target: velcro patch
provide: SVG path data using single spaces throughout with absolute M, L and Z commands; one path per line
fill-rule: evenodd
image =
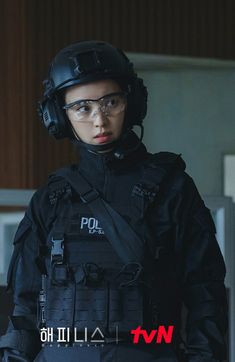
M 84 236 L 95 236 L 95 237 L 99 236 L 103 236 L 106 234 L 105 233 L 99 222 L 99 220 L 92 215 L 90 214 L 81 214 L 83 215 L 78 215 L 78 217 L 75 221 L 74 217 L 71 223 L 69 231 L 71 233 L 77 233 Z

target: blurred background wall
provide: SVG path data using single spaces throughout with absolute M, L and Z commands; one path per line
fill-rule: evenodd
M 235 36 L 235 0 L 84 0 L 0 0 L 0 47 L 1 51 L 0 62 L 1 77 L 0 98 L 1 109 L 0 116 L 0 155 L 1 169 L 0 188 L 35 188 L 45 181 L 48 173 L 58 167 L 68 163 L 74 158 L 73 150 L 67 141 L 54 142 L 42 127 L 36 113 L 36 104 L 42 93 L 42 81 L 46 76 L 48 63 L 59 49 L 71 42 L 86 39 L 95 39 L 108 41 L 128 52 L 135 52 L 234 60 L 235 56 L 234 40 Z M 183 143 L 179 140 L 173 146 L 171 137 L 165 137 L 164 145 L 156 143 L 155 151 L 163 147 L 179 152 Z M 171 96 L 175 97 L 177 81 L 174 75 L 171 81 L 173 89 L 169 83 L 170 76 L 165 77 L 164 90 L 172 89 Z M 162 85 L 164 74 L 154 76 L 157 84 Z M 156 117 L 158 112 L 160 92 L 156 92 Z M 163 127 L 158 140 L 162 140 L 167 129 Z M 222 189 L 218 184 L 212 191 L 218 192 Z M 200 76 L 199 83 L 203 88 L 203 80 Z M 146 136 L 150 133 L 146 123 Z M 209 161 L 215 156 L 210 152 Z M 170 114 L 174 115 L 174 103 Z M 229 78 L 229 87 L 233 87 Z M 169 103 L 160 107 L 169 107 Z M 235 153 L 235 149 L 228 149 Z M 152 149 L 152 141 L 149 142 Z M 147 83 L 149 78 L 146 74 Z M 165 118 L 170 117 L 169 113 Z
M 191 59 L 187 62 L 175 62 L 173 58 L 168 59 L 168 66 L 164 65 L 166 61 L 160 66 L 155 66 L 154 70 L 144 70 L 139 72 L 147 85 L 149 91 L 148 114 L 145 120 L 145 133 L 144 140 L 151 152 L 169 151 L 181 154 L 187 165 L 186 170 L 193 178 L 201 194 L 206 195 L 222 195 L 224 191 L 224 154 L 235 154 L 235 62 L 229 62 L 221 61 L 213 63 L 212 61 L 205 62 Z

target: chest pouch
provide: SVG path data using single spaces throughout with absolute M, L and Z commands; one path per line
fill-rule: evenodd
M 132 263 L 124 265 L 119 272 L 111 278 L 105 274 L 105 270 L 94 263 L 87 263 L 78 267 L 75 273 L 76 287 L 76 294 L 74 324 L 78 331 L 82 333 L 86 327 L 90 333 L 98 327 L 104 332 L 106 336 L 115 336 L 117 332 L 122 334 L 126 334 L 132 329 L 139 325 L 143 325 L 144 320 L 143 315 L 143 286 L 141 282 L 142 266 L 137 263 Z
M 45 296 L 45 326 L 54 328 L 65 327 L 76 328 L 77 334 L 83 336 L 85 328 L 90 336 L 97 327 L 108 337 L 115 337 L 117 332 L 120 335 L 129 333 L 130 330 L 144 324 L 144 308 L 145 286 L 143 279 L 143 268 L 141 264 L 137 262 L 131 262 L 123 265 L 123 263 L 113 250 L 108 241 L 96 247 L 101 251 L 106 249 L 106 256 L 101 257 L 97 256 L 96 262 L 90 262 L 94 256 L 94 245 L 87 246 L 92 242 L 74 240 L 70 242 L 65 238 L 66 248 L 63 244 L 63 239 L 53 240 L 51 252 L 51 261 L 48 257 L 48 265 L 49 275 L 46 279 Z

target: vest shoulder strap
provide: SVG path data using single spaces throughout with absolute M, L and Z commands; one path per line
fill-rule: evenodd
M 134 206 L 134 217 L 136 220 L 141 219 L 145 216 L 146 211 L 149 205 L 154 201 L 161 190 L 163 186 L 177 170 L 184 171 L 186 167 L 185 163 L 181 157 L 181 155 L 169 152 L 160 152 L 155 154 L 150 155 L 144 166 L 143 176 L 139 181 L 134 187 L 132 191 L 132 202 Z
M 171 179 L 177 171 L 185 171 L 186 165 L 180 154 L 178 154 L 167 152 L 160 152 L 149 156 L 145 164 L 142 177 L 134 187 L 131 194 L 132 214 L 132 225 L 143 229 L 142 233 L 145 235 L 149 248 L 154 256 L 156 253 L 156 243 L 155 238 L 153 238 L 146 223 L 147 217 L 147 213 L 153 203 L 157 200 L 158 196 L 163 195 L 163 189 L 165 186 Z
M 72 165 L 71 168 L 69 167 L 65 167 L 58 170 L 54 173 L 50 175 L 49 176 L 48 183 L 47 183 L 49 190 L 49 198 L 51 205 L 53 205 L 62 198 L 67 197 L 71 197 L 72 193 L 72 189 L 70 183 L 66 180 L 60 176 L 58 176 L 59 173 L 67 171 L 70 169 L 76 169 L 76 165 Z
M 181 158 L 181 154 L 177 154 L 169 152 L 161 152 L 153 154 L 152 154 L 147 162 L 147 164 L 146 171 L 144 176 L 146 176 L 151 179 L 152 179 L 154 173 L 154 182 L 159 185 L 164 181 L 177 170 L 181 170 L 184 171 L 186 167 L 185 161 Z

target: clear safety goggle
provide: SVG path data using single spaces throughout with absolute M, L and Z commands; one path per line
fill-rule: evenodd
M 124 111 L 126 104 L 127 93 L 123 92 L 117 92 L 115 93 L 108 94 L 97 99 L 88 99 L 78 100 L 63 106 L 63 109 L 67 110 L 68 113 L 70 113 L 74 120 L 81 121 L 92 121 L 97 114 L 97 111 L 101 111 L 104 115 L 109 116 L 114 116 Z

